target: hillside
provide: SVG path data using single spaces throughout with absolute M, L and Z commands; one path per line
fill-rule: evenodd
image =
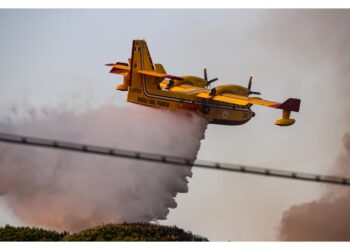
M 121 224 L 107 224 L 84 230 L 78 233 L 73 233 L 71 234 L 67 232 L 60 233 L 60 232 L 38 228 L 22 227 L 14 227 L 7 225 L 4 227 L 0 227 L 0 241 L 208 241 L 208 239 L 202 236 L 194 235 L 190 232 L 187 232 L 175 226 L 164 226 L 155 224 L 143 223 L 125 223 Z
M 68 233 L 64 232 L 65 233 L 60 233 L 55 231 L 47 230 L 39 228 L 33 227 L 34 228 L 26 227 L 15 227 L 7 225 L 4 227 L 0 227 L 0 241 L 61 241 L 64 237 L 68 235 Z

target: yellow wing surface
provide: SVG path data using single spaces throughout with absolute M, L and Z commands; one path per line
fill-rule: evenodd
M 175 92 L 184 94 L 193 96 L 192 95 L 196 96 L 200 93 L 203 92 L 203 88 L 194 86 L 192 85 L 183 84 L 181 85 L 175 86 L 168 89 L 172 92 Z
M 220 95 L 210 96 L 210 94 L 208 91 L 204 92 L 204 91 L 200 93 L 196 96 L 206 99 L 210 99 L 218 101 L 227 103 L 240 105 L 245 106 L 249 104 L 262 105 L 260 106 L 275 107 L 273 106 L 278 104 L 280 103 L 276 102 L 260 99 L 262 98 L 255 97 L 249 98 L 249 97 L 237 95 L 229 93 L 225 93 Z

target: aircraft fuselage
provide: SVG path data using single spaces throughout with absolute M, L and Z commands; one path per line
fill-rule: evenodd
M 155 91 L 150 92 L 150 88 L 144 89 L 134 88 L 130 88 L 128 92 L 128 97 L 127 101 L 133 103 L 146 106 L 164 109 L 175 110 L 185 110 L 194 112 L 208 119 L 209 123 L 227 125 L 241 125 L 249 121 L 255 114 L 248 106 L 230 105 L 216 101 L 210 100 L 205 100 L 194 96 L 190 98 L 186 95 L 179 93 L 170 92 L 165 90 L 158 90 L 151 88 Z

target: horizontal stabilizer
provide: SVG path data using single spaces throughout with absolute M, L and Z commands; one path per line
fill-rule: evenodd
M 161 78 L 166 78 L 174 80 L 183 80 L 183 78 L 179 77 L 166 74 L 162 73 L 159 73 L 155 71 L 140 70 L 136 72 L 138 72 L 138 73 L 151 76 Z
M 127 91 L 128 89 L 128 85 L 126 84 L 121 84 L 117 85 L 115 89 L 121 91 Z
M 130 70 L 130 68 L 127 63 L 118 62 L 114 64 L 106 64 L 106 66 L 108 66 L 112 67 L 112 68 L 109 73 L 120 74 L 124 75 L 128 73 Z
M 116 68 L 126 69 L 130 70 L 130 68 L 128 64 L 126 63 L 120 62 L 115 63 L 105 64 L 105 66 L 108 66 Z
M 118 62 L 115 64 L 120 65 L 129 66 L 129 64 L 127 63 L 122 62 Z

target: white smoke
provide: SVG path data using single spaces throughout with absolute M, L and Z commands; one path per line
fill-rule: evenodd
M 176 208 L 175 196 L 178 192 L 188 192 L 187 180 L 192 174 L 189 168 L 117 158 L 113 158 L 47 149 L 0 143 L 0 195 L 15 215 L 25 224 L 41 226 L 55 229 L 75 231 L 102 223 L 121 222 L 145 222 L 166 218 L 170 208 Z M 51 111 L 41 118 L 34 112 L 28 121 L 0 123 L 0 131 L 39 137 L 126 149 L 191 158 L 195 159 L 207 125 L 206 120 L 192 113 L 178 112 L 142 107 L 130 107 L 118 108 L 111 105 L 81 114 L 65 111 Z

